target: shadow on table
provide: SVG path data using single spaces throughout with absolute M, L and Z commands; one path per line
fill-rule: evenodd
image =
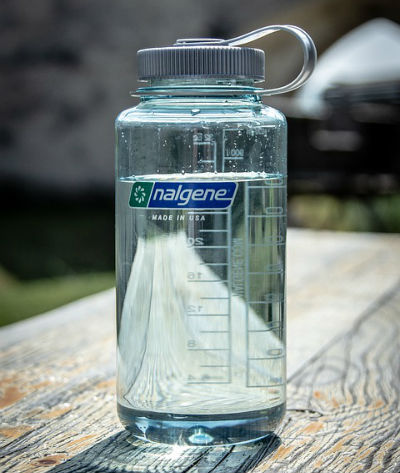
M 231 446 L 211 447 L 197 447 L 167 446 L 142 442 L 130 436 L 128 432 L 122 431 L 96 444 L 72 458 L 48 471 L 52 473 L 71 472 L 98 472 L 107 473 L 116 472 L 121 473 L 130 472 L 134 473 L 145 472 L 181 473 L 193 471 L 193 473 L 206 473 L 211 471 L 219 471 L 223 472 L 230 471 L 244 472 L 255 467 L 270 454 L 278 448 L 281 442 L 280 438 L 274 434 L 261 441 L 250 444 Z

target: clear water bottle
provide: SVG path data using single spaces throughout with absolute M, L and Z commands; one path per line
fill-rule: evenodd
M 121 113 L 116 120 L 116 229 L 118 372 L 118 411 L 122 424 L 138 438 L 171 444 L 202 445 L 231 444 L 252 441 L 266 436 L 276 428 L 285 413 L 285 253 L 286 231 L 286 121 L 282 113 L 263 104 L 260 97 L 294 90 L 306 81 L 313 69 L 316 58 L 314 43 L 305 32 L 294 26 L 269 26 L 231 40 L 203 39 L 178 40 L 174 46 L 139 50 L 139 78 L 150 83 L 137 91 L 141 104 Z M 285 87 L 268 90 L 257 88 L 254 83 L 264 80 L 264 51 L 240 45 L 279 30 L 285 30 L 299 39 L 303 47 L 304 65 L 298 77 Z

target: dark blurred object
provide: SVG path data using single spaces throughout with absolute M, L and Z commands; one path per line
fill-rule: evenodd
M 59 277 L 65 275 L 72 276 L 78 274 L 112 271 L 114 267 L 114 207 L 112 198 L 105 198 L 99 195 L 84 195 L 81 199 L 63 200 L 59 198 L 34 200 L 28 195 L 21 192 L 22 199 L 14 198 L 11 206 L 3 211 L 0 252 L 0 262 L 8 272 L 22 280 L 31 280 L 37 278 Z M 0 192 L 0 200 L 6 201 L 7 197 Z M 35 205 L 31 205 L 32 199 Z
M 140 48 L 169 44 L 178 37 L 231 37 L 267 24 L 295 24 L 309 32 L 321 53 L 357 26 L 380 15 L 400 23 L 400 4 L 391 0 L 253 0 L 249 4 L 238 0 L 171 0 L 167 1 L 103 0 L 41 0 L 33 4 L 30 0 L 3 0 L 0 5 L 0 85 L 2 92 L 0 107 L 0 198 L 3 208 L 0 254 L 0 295 L 3 323 L 46 310 L 113 284 L 114 252 L 114 210 L 113 205 L 114 153 L 113 121 L 119 110 L 136 105 L 128 92 L 137 88 L 135 52 Z M 289 123 L 289 224 L 319 228 L 368 231 L 400 231 L 398 166 L 399 144 L 398 82 L 387 83 L 395 78 L 386 74 L 391 65 L 400 68 L 400 53 L 380 54 L 371 45 L 364 56 L 374 64 L 374 82 L 380 90 L 338 79 L 330 83 L 323 77 L 321 100 L 328 110 L 321 114 L 299 109 L 298 99 L 279 97 L 269 103 L 287 114 Z M 267 88 L 277 87 L 295 75 L 300 66 L 295 40 L 284 34 L 258 40 L 254 45 L 267 52 Z M 397 24 L 386 20 L 374 20 L 381 38 L 386 38 L 397 31 Z M 347 73 L 359 79 L 361 69 L 352 58 Z M 374 36 L 367 29 L 360 45 L 371 44 Z M 305 88 L 314 93 L 321 91 L 311 80 Z M 376 65 L 384 57 L 389 58 L 388 69 Z M 312 110 L 313 103 L 308 96 L 304 104 Z
M 354 105 L 366 103 L 370 105 L 377 104 L 400 105 L 400 81 L 396 81 L 382 82 L 369 84 L 347 85 L 340 85 L 328 89 L 324 95 L 325 101 L 333 108 L 340 108 L 349 107 Z M 363 115 L 359 115 L 360 118 L 368 121 L 369 116 L 371 116 L 371 121 L 382 121 L 386 123 L 391 122 L 391 111 L 394 111 L 394 118 L 398 120 L 397 110 L 395 109 L 369 106 L 368 109 L 371 108 L 371 114 Z
M 398 139 L 400 129 L 400 26 L 389 20 L 378 18 L 359 26 L 334 43 L 321 57 L 314 74 L 298 95 L 284 106 L 289 122 L 289 170 L 291 177 L 289 183 L 291 192 L 321 192 L 338 194 L 365 195 L 400 192 L 400 143 Z
M 30 0 L 3 0 L 0 5 L 0 85 L 2 92 L 0 107 L 0 198 L 3 208 L 0 254 L 0 292 L 5 320 L 10 321 L 45 310 L 111 285 L 114 265 L 114 210 L 113 205 L 114 155 L 113 121 L 119 110 L 136 105 L 128 92 L 137 88 L 135 52 L 142 47 L 169 44 L 178 37 L 231 37 L 267 24 L 295 24 L 307 30 L 316 42 L 319 53 L 352 34 L 358 25 L 380 16 L 394 21 L 379 19 L 362 26 L 359 47 L 364 49 L 364 68 L 352 57 L 349 61 L 350 48 L 345 44 L 333 68 L 334 77 L 324 77 L 316 84 L 317 73 L 300 92 L 304 107 L 299 107 L 299 98 L 273 97 L 267 102 L 286 113 L 289 124 L 289 223 L 301 226 L 362 231 L 400 231 L 399 198 L 399 73 L 400 41 L 396 39 L 400 17 L 400 3 L 392 0 L 254 0 L 245 4 L 240 0 L 179 0 L 138 2 L 134 0 L 87 0 L 41 0 L 33 4 Z M 267 52 L 267 88 L 277 87 L 295 75 L 300 66 L 294 38 L 284 34 L 258 40 L 254 45 Z M 311 97 L 316 95 L 325 110 L 319 113 Z M 329 60 L 329 55 L 322 54 L 318 67 Z M 341 64 L 347 57 L 346 75 Z
M 324 119 L 313 119 L 288 117 L 290 134 L 289 147 L 290 192 L 328 192 L 338 194 L 355 194 L 393 192 L 400 190 L 400 142 L 398 138 L 400 131 L 400 81 L 386 83 L 347 85 L 339 85 L 327 90 L 324 95 L 324 99 L 329 106 L 329 112 Z
M 322 118 L 328 114 L 332 105 L 326 100 L 328 90 L 338 86 L 377 87 L 382 90 L 386 89 L 388 84 L 400 81 L 400 26 L 396 23 L 384 18 L 376 18 L 359 26 L 343 36 L 327 49 L 320 57 L 316 69 L 307 83 L 296 93 L 296 103 L 299 110 L 305 116 Z M 353 90 L 349 95 L 357 97 Z M 389 85 L 389 95 L 392 96 Z

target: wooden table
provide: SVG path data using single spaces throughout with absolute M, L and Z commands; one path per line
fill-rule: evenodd
M 400 237 L 393 235 L 359 234 L 290 230 L 288 237 L 288 408 L 286 417 L 275 436 L 253 445 L 211 448 L 168 447 L 142 443 L 134 440 L 121 428 L 115 413 L 114 377 L 115 365 L 114 291 L 108 291 L 0 330 L 2 373 L 0 399 L 1 414 L 0 435 L 2 446 L 0 471 L 9 473 L 36 472 L 171 472 L 175 473 L 238 472 L 400 472 L 400 293 L 399 289 Z

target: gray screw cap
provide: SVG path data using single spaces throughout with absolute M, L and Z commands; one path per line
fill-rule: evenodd
M 265 78 L 265 55 L 263 50 L 253 48 L 218 45 L 222 40 L 207 38 L 187 39 L 178 40 L 174 46 L 138 50 L 138 74 L 140 80 L 168 78 L 193 78 L 250 79 L 262 82 Z

